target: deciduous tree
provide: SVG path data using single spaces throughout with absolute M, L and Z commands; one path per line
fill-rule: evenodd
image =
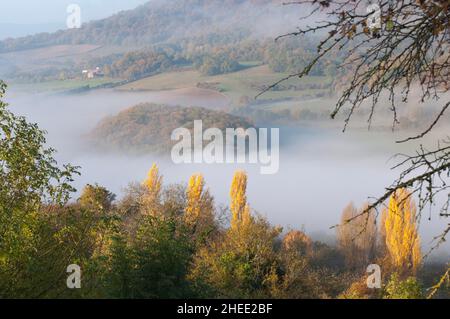
M 43 277 L 35 270 L 45 263 L 51 262 L 47 255 L 47 249 L 53 249 L 44 244 L 48 242 L 53 242 L 54 237 L 60 235 L 56 230 L 51 229 L 47 232 L 40 232 L 45 227 L 40 212 L 46 205 L 65 205 L 71 193 L 75 190 L 71 185 L 73 177 L 77 173 L 77 169 L 69 165 L 59 167 L 54 157 L 54 150 L 46 147 L 45 132 L 39 129 L 37 125 L 27 122 L 24 117 L 16 116 L 8 110 L 7 104 L 2 101 L 6 91 L 6 85 L 0 80 L 0 296 L 5 298 L 38 296 L 45 293 L 46 288 L 42 286 L 32 286 Z
M 341 219 L 341 224 L 337 229 L 337 238 L 340 249 L 344 255 L 348 266 L 353 268 L 356 267 L 363 269 L 372 262 L 373 262 L 376 254 L 376 241 L 377 237 L 376 216 L 375 212 L 373 210 L 367 215 L 362 213 L 368 205 L 359 210 L 354 207 L 353 203 L 350 203 L 343 211 Z M 347 221 L 352 220 L 351 223 Z
M 214 230 L 214 202 L 212 197 L 209 193 L 209 191 L 204 189 L 205 185 L 204 179 L 201 174 L 195 174 L 190 178 L 186 192 L 187 198 L 185 213 L 185 222 L 193 231 L 196 235 L 205 236 Z
M 237 171 L 234 176 L 233 179 L 230 192 L 231 201 L 230 204 L 230 209 L 232 214 L 231 223 L 231 228 L 236 230 L 243 225 L 247 224 L 251 221 L 250 208 L 247 202 L 246 190 L 247 188 L 247 174 L 243 171 Z
M 148 177 L 143 184 L 145 187 L 145 194 L 143 197 L 143 208 L 146 214 L 153 215 L 157 214 L 160 207 L 161 201 L 162 183 L 163 177 L 159 173 L 159 169 L 156 163 L 154 163 L 148 173 Z
M 388 208 L 384 210 L 383 214 L 386 215 L 384 225 L 386 233 L 386 248 L 392 264 L 400 273 L 415 273 L 420 266 L 422 257 L 421 255 L 420 238 L 417 227 L 417 222 L 416 207 L 414 202 L 411 197 L 411 193 L 404 189 L 399 189 L 390 199 Z

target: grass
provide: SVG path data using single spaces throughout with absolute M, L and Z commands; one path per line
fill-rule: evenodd
M 27 92 L 52 92 L 72 90 L 88 86 L 92 88 L 105 84 L 109 83 L 120 82 L 116 79 L 106 78 L 98 78 L 96 79 L 83 80 L 79 79 L 59 80 L 42 82 L 36 83 L 13 83 L 14 87 L 22 91 Z
M 213 76 L 206 76 L 191 68 L 186 68 L 176 71 L 172 71 L 135 81 L 116 88 L 120 91 L 165 91 L 194 88 L 200 83 L 208 83 L 210 87 L 220 92 L 230 99 L 233 106 L 238 106 L 244 103 L 242 98 L 246 97 L 246 103 L 260 93 L 263 87 L 266 87 L 289 75 L 271 71 L 269 67 L 258 61 L 246 61 L 240 63 L 247 68 L 237 72 Z M 327 84 L 331 82 L 330 78 L 318 76 L 311 76 L 301 79 L 293 78 L 283 83 L 286 89 L 277 91 L 269 91 L 258 98 L 258 107 L 266 110 L 277 111 L 300 109 L 304 108 L 320 110 L 327 108 L 325 99 L 313 99 L 317 93 L 327 93 L 328 89 L 288 89 L 289 85 L 302 85 L 323 83 Z M 121 81 L 108 78 L 98 78 L 90 80 L 74 80 L 52 81 L 28 84 L 16 84 L 22 91 L 33 92 L 52 92 L 72 90 L 88 86 L 92 88 L 108 83 L 112 83 Z
M 261 92 L 261 88 L 268 86 L 288 75 L 286 74 L 272 72 L 267 65 L 258 65 L 258 61 L 252 61 L 248 62 L 243 62 L 248 68 L 237 72 L 213 76 L 206 76 L 195 70 L 187 69 L 169 72 L 142 79 L 125 85 L 118 88 L 119 90 L 130 91 L 150 90 L 155 91 L 170 90 L 195 87 L 200 83 L 211 83 L 224 94 L 236 105 L 243 96 L 254 98 L 257 94 Z M 267 92 L 258 99 L 262 100 L 286 100 L 292 98 L 296 99 L 315 94 L 324 90 L 316 89 L 307 89 L 303 90 L 293 90 L 271 91 Z M 291 79 L 285 82 L 284 85 L 295 84 L 294 85 L 316 83 L 330 83 L 331 79 L 324 77 L 315 76 L 302 79 Z

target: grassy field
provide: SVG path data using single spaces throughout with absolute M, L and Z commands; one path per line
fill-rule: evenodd
M 256 104 L 258 108 L 277 112 L 285 110 L 297 110 L 306 108 L 317 110 L 330 109 L 325 105 L 328 100 L 326 96 L 330 90 L 326 88 L 310 88 L 311 85 L 315 86 L 322 85 L 326 86 L 332 81 L 328 77 L 312 76 L 301 79 L 293 78 L 284 82 L 282 88 L 266 92 L 256 100 L 253 99 L 260 93 L 262 89 L 289 75 L 271 71 L 269 67 L 257 61 L 240 62 L 248 68 L 237 72 L 213 76 L 206 76 L 191 68 L 186 68 L 149 77 L 114 88 L 119 91 L 133 92 L 146 91 L 166 91 L 169 95 L 171 90 L 176 95 L 184 94 L 188 99 L 203 98 L 197 94 L 208 92 L 216 94 L 220 92 L 220 98 L 224 96 L 229 101 L 231 108 L 251 104 Z M 13 83 L 16 89 L 26 92 L 53 92 L 74 90 L 86 87 L 94 88 L 103 84 L 120 82 L 120 80 L 107 78 L 100 78 L 89 80 L 67 80 L 25 84 Z M 324 94 L 321 99 L 316 98 L 318 94 Z
M 88 86 L 91 88 L 94 88 L 101 85 L 109 83 L 119 82 L 120 80 L 108 78 L 99 78 L 95 79 L 91 79 L 87 80 L 75 79 L 64 80 L 54 81 L 50 81 L 35 83 L 10 83 L 14 88 L 21 91 L 30 93 L 37 92 L 54 92 L 72 90 L 82 88 Z
M 205 76 L 196 70 L 188 69 L 161 74 L 136 81 L 117 88 L 118 90 L 131 91 L 149 90 L 153 91 L 170 90 L 196 87 L 200 84 L 206 84 L 221 92 L 231 99 L 234 104 L 238 106 L 240 98 L 245 97 L 253 99 L 263 88 L 268 86 L 288 75 L 271 71 L 267 65 L 260 66 L 250 67 L 244 70 L 232 73 L 214 76 Z M 306 98 L 320 92 L 326 90 L 320 89 L 307 89 L 303 90 L 290 90 L 270 91 L 261 96 L 259 100 L 266 101 L 271 100 L 275 101 L 279 100 L 298 99 Z M 294 78 L 287 81 L 282 85 L 298 85 L 322 83 L 330 83 L 331 79 L 324 77 L 308 77 L 303 79 Z

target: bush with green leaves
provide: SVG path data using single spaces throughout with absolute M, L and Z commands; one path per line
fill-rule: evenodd
M 386 293 L 385 298 L 388 299 L 420 299 L 424 298 L 423 290 L 420 284 L 417 279 L 418 278 L 413 277 L 409 277 L 405 279 L 401 279 L 398 274 L 394 273 L 390 278 L 389 282 L 387 284 L 385 289 Z
M 52 233 L 42 233 L 42 219 L 39 213 L 44 205 L 64 205 L 74 190 L 70 184 L 78 169 L 69 165 L 64 165 L 61 169 L 57 164 L 53 156 L 54 150 L 46 147 L 45 133 L 35 124 L 28 123 L 24 117 L 14 115 L 8 110 L 8 106 L 3 100 L 6 90 L 6 84 L 0 80 L 0 297 L 27 297 L 40 295 L 39 288 L 33 285 L 39 273 L 40 262 L 44 259 L 51 263 L 44 247 Z

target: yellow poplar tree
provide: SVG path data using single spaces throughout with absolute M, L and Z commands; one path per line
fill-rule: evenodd
M 251 220 L 250 212 L 250 208 L 247 202 L 246 190 L 247 186 L 247 174 L 243 171 L 237 171 L 234 176 L 231 187 L 230 194 L 231 199 L 230 208 L 232 215 L 231 224 L 231 228 L 234 229 L 240 228 L 239 227 L 244 224 L 248 224 Z
M 146 179 L 143 184 L 146 192 L 144 196 L 144 208 L 147 213 L 152 215 L 156 213 L 157 208 L 160 203 L 162 184 L 162 176 L 160 176 L 158 167 L 155 162 L 151 168 Z
M 214 229 L 214 207 L 213 198 L 205 188 L 205 182 L 203 176 L 200 174 L 195 174 L 190 178 L 186 193 L 187 201 L 185 211 L 185 216 L 184 216 L 186 224 L 193 228 L 194 233 L 204 235 Z
M 279 280 L 276 270 L 277 260 L 277 255 L 274 249 L 276 241 L 282 229 L 277 227 L 272 227 L 267 220 L 257 214 L 252 218 L 246 196 L 247 176 L 244 171 L 237 171 L 234 175 L 230 192 L 231 201 L 230 208 L 232 214 L 231 226 L 226 232 L 221 234 L 214 240 L 200 247 L 194 259 L 190 274 L 189 279 L 204 282 L 213 287 L 222 296 L 241 296 L 245 298 L 271 296 L 269 286 L 273 287 Z M 262 285 L 255 285 L 256 281 Z
M 204 185 L 204 177 L 200 174 L 194 174 L 190 179 L 186 193 L 187 197 L 187 201 L 185 219 L 188 224 L 195 224 L 198 220 L 200 216 L 201 212 L 201 204 Z
M 387 251 L 391 261 L 392 265 L 398 269 L 415 272 L 421 263 L 420 237 L 417 230 L 416 209 L 414 202 L 411 198 L 411 194 L 405 189 L 399 189 L 391 196 L 388 208 L 383 211 L 385 223 L 385 238 Z

